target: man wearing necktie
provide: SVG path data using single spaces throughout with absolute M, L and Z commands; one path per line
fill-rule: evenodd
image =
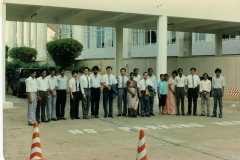
M 118 82 L 118 115 L 116 116 L 127 116 L 127 106 L 126 95 L 127 93 L 126 84 L 128 80 L 128 77 L 125 76 L 126 70 L 127 69 L 123 68 L 119 70 L 121 71 L 120 72 L 121 76 L 118 76 L 117 80 Z M 124 106 L 123 111 L 122 110 L 122 102 Z
M 192 101 L 194 106 L 193 109 L 193 115 L 197 116 L 197 101 L 199 90 L 200 80 L 199 76 L 195 75 L 196 71 L 196 67 L 195 69 L 194 67 L 190 69 L 191 74 L 187 76 L 187 84 L 188 90 L 187 88 L 188 102 L 188 112 L 187 114 L 188 116 L 192 114 Z
M 85 119 L 89 119 L 88 115 L 90 104 L 91 96 L 91 92 L 90 87 L 91 89 L 90 82 L 90 77 L 88 75 L 89 70 L 88 67 L 84 67 L 83 70 L 83 74 L 80 78 L 80 85 L 83 96 L 82 102 L 82 106 L 83 118 Z
M 69 82 L 70 99 L 70 114 L 71 120 L 78 119 L 80 119 L 79 114 L 79 83 L 77 78 L 78 76 L 78 71 L 74 70 L 72 72 L 72 77 Z

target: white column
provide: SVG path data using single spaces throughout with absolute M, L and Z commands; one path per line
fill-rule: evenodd
M 6 32 L 5 34 L 6 17 L 6 4 L 1 1 L 0 14 L 0 24 L 1 22 L 0 29 L 1 32 L 0 37 L 0 50 L 2 51 L 1 58 L 1 66 L 0 70 L 3 72 L 0 74 L 4 75 L 3 77 L 5 77 L 5 57 L 6 56 L 5 49 L 5 40 Z M 2 90 L 1 88 L 2 95 L 0 97 L 0 104 L 4 105 L 3 106 L 3 108 L 9 108 L 13 107 L 13 103 L 11 102 L 5 101 L 5 87 L 6 81 L 5 83 L 5 78 L 0 78 L 0 83 Z M 1 109 L 0 113 L 0 117 L 3 117 L 3 110 Z M 0 119 L 0 125 L 3 125 L 2 119 Z M 3 151 L 1 149 L 0 154 L 1 155 L 3 155 Z M 3 147 L 3 143 L 0 143 L 0 147 Z M 0 132 L 0 136 L 3 136 L 2 133 L 3 132 Z
M 115 60 L 115 64 L 114 68 L 113 68 L 115 72 L 113 73 L 117 76 L 119 73 L 121 68 L 124 67 L 123 64 L 123 28 L 116 28 L 116 51 Z
M 32 23 L 32 29 L 33 27 L 32 31 L 33 33 L 32 44 L 32 48 L 38 49 L 37 48 L 37 23 Z
M 17 45 L 16 32 L 17 34 L 17 23 L 13 21 L 9 21 L 8 24 L 8 46 L 11 48 L 18 46 Z
M 78 41 L 82 44 L 84 45 L 84 37 L 83 39 L 84 35 L 84 27 L 79 25 L 74 25 L 73 28 L 73 39 L 74 39 Z M 83 51 L 80 56 L 77 58 L 83 59 L 83 53 L 84 55 Z
M 196 33 L 192 33 L 192 42 L 196 42 Z
M 37 49 L 38 53 L 37 57 L 37 61 L 46 61 L 47 57 L 46 49 L 47 37 L 47 24 L 45 23 L 37 23 L 37 30 L 38 28 L 37 37 Z
M 26 47 L 30 47 L 31 45 L 31 23 L 27 22 L 24 22 L 24 40 L 25 40 L 24 44 Z
M 157 53 L 156 70 L 156 76 L 159 81 L 159 75 L 162 74 L 166 74 L 167 72 L 167 16 L 163 15 L 161 16 L 159 16 L 157 23 Z
M 22 22 L 17 22 L 17 46 L 19 47 L 23 46 L 24 40 L 24 23 Z
M 219 33 L 216 33 L 215 36 L 215 56 L 222 56 L 222 35 L 219 31 Z

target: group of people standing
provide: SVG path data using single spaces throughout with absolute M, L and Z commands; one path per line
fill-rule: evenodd
M 62 120 L 67 120 L 65 117 L 65 110 L 67 93 L 67 89 L 69 86 L 70 102 L 70 116 L 71 120 L 80 119 L 79 114 L 79 101 L 82 100 L 82 115 L 84 119 L 89 119 L 89 109 L 91 104 L 91 118 L 99 118 L 99 105 L 101 93 L 101 84 L 103 87 L 103 100 L 104 118 L 113 117 L 113 99 L 118 97 L 118 102 L 117 104 L 118 112 L 117 116 L 122 116 L 137 117 L 138 114 L 142 117 L 146 117 L 155 116 L 154 111 L 154 97 L 158 94 L 159 102 L 159 114 L 173 114 L 180 115 L 179 105 L 181 100 L 181 114 L 185 117 L 184 104 L 184 98 L 186 94 L 188 97 L 188 110 L 187 115 L 197 115 L 197 100 L 199 92 L 202 100 L 201 104 L 202 108 L 201 116 L 205 116 L 205 101 L 207 106 L 207 111 L 206 115 L 210 117 L 209 101 L 211 89 L 214 96 L 214 106 L 212 118 L 217 116 L 217 101 L 219 101 L 219 108 L 220 110 L 219 117 L 222 118 L 222 98 L 224 91 L 225 82 L 224 77 L 220 76 L 222 70 L 218 69 L 215 70 L 216 75 L 213 79 L 212 85 L 207 73 L 203 74 L 204 79 L 200 81 L 199 76 L 195 75 L 196 69 L 191 67 L 191 75 L 185 77 L 181 68 L 172 72 L 172 77 L 169 79 L 167 74 L 161 74 L 159 83 L 153 73 L 153 69 L 149 67 L 148 71 L 143 73 L 143 78 L 138 74 L 139 69 L 135 68 L 128 78 L 125 68 L 120 69 L 120 76 L 115 77 L 112 73 L 112 67 L 110 66 L 106 67 L 106 73 L 102 77 L 99 73 L 99 66 L 95 66 L 92 68 L 93 74 L 89 75 L 89 69 L 86 67 L 83 68 L 83 74 L 78 80 L 78 71 L 74 70 L 72 72 L 72 77 L 68 82 L 68 78 L 65 75 L 65 69 L 61 67 L 59 71 L 60 75 L 55 76 L 56 71 L 55 68 L 50 68 L 50 75 L 46 76 L 47 70 L 43 69 L 39 78 L 35 79 L 36 74 L 36 70 L 32 69 L 30 72 L 30 77 L 26 79 L 26 89 L 28 100 L 28 125 L 33 125 L 36 120 L 38 123 Z M 193 103 L 193 113 L 192 110 L 192 101 Z

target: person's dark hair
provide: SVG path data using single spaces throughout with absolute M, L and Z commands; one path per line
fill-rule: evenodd
M 192 70 L 196 71 L 196 68 L 193 67 L 189 70 L 192 71 Z
M 125 68 L 121 68 L 120 71 L 120 73 L 123 69 L 126 73 L 126 69 Z
M 112 71 L 112 67 L 111 66 L 107 66 L 106 69 L 106 70 L 110 68 Z
M 178 73 L 181 71 L 179 70 L 183 71 L 183 69 L 182 68 L 178 68 Z
M 92 69 L 92 71 L 96 70 L 99 71 L 99 67 L 98 66 L 94 66 Z
M 153 72 L 153 69 L 152 68 L 148 68 L 148 73 L 151 69 Z
M 221 70 L 222 69 L 218 68 L 216 70 L 215 68 L 215 73 L 220 72 L 221 74 Z
M 145 74 L 149 74 L 146 72 L 144 72 L 143 75 Z
M 47 73 L 47 70 L 45 69 L 41 69 L 40 73 L 42 74 L 45 70 Z
M 66 69 L 64 68 L 60 68 L 59 71 L 60 72 Z
M 72 72 L 72 76 L 75 72 L 76 73 L 78 74 L 78 71 L 77 70 L 73 70 Z
M 129 75 L 130 76 L 135 74 L 133 73 L 132 71 Z
M 169 75 L 168 74 L 164 74 L 164 77 L 168 77 Z
M 51 67 L 50 70 L 50 72 L 54 70 L 55 71 L 57 70 L 53 67 Z
M 178 73 L 175 69 L 173 72 L 172 70 L 172 75 L 175 74 L 176 74 L 177 77 Z
M 133 72 L 134 71 L 135 73 L 136 70 L 140 70 L 138 68 L 134 68 Z
M 89 70 L 89 68 L 87 67 L 83 67 L 83 71 L 87 69 Z
M 206 72 L 205 74 L 204 72 L 203 76 L 203 78 L 206 74 L 208 78 L 209 76 Z
M 164 76 L 164 74 L 160 74 L 160 77 Z
M 30 74 L 32 74 L 37 71 L 34 69 L 30 69 Z

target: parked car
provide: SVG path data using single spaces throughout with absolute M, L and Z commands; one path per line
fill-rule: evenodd
M 19 68 L 15 70 L 12 77 L 11 82 L 11 88 L 13 92 L 13 95 L 16 95 L 19 99 L 22 95 L 26 94 L 26 91 L 25 80 L 30 76 L 30 72 L 31 68 Z M 40 73 L 41 69 L 37 68 L 33 68 L 36 70 L 36 78 L 40 77 L 41 74 Z

